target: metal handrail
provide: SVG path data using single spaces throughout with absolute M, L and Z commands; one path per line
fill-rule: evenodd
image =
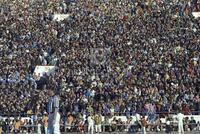
M 105 127 L 109 127 L 113 125 L 117 126 L 121 126 L 124 127 L 123 130 L 123 132 L 128 131 L 129 128 L 127 127 L 139 125 L 137 124 L 112 124 L 104 123 L 100 125 L 102 125 L 102 131 L 105 132 Z M 28 129 L 31 128 L 35 128 L 35 131 L 37 131 L 37 129 L 38 125 L 21 125 L 20 127 L 22 131 L 22 127 L 23 128 L 26 128 L 24 129 L 23 130 L 23 131 L 27 130 L 25 131 L 28 132 Z M 62 124 L 59 126 L 64 127 L 64 131 L 62 132 L 67 132 L 67 128 L 70 127 L 70 128 L 75 127 L 79 127 L 79 125 L 75 124 L 77 125 L 68 125 L 70 124 L 66 125 Z M 162 124 L 157 125 L 159 124 L 148 124 L 148 126 L 161 126 L 159 127 L 164 128 L 166 125 L 166 123 L 160 123 Z M 12 129 L 13 131 L 9 130 L 12 128 L 14 128 L 14 126 L 13 125 L 9 125 L 7 128 L 6 132 L 4 133 L 8 133 L 12 132 L 16 129 Z M 174 122 L 169 125 L 172 127 L 172 132 L 176 131 L 175 130 L 174 126 L 175 127 L 177 127 L 178 123 L 174 123 Z M 184 125 L 195 125 L 195 127 L 199 127 L 197 123 L 185 123 L 182 125 L 186 126 Z M 84 128 L 85 128 L 89 127 L 88 126 L 88 124 L 84 124 Z M 198 132 L 200 132 L 200 128 L 199 130 L 195 130 Z M 40 127 L 44 127 L 42 124 Z M 161 131 L 162 132 L 164 132 L 162 128 Z M 138 128 L 136 128 L 140 130 L 136 130 L 139 131 L 141 130 Z M 155 132 L 153 131 L 148 131 L 151 132 Z M 84 133 L 86 130 L 84 129 Z M 33 131 L 32 133 L 34 133 Z M 78 132 L 78 129 L 77 130 Z

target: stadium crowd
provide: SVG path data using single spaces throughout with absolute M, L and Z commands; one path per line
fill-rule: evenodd
M 73 1 L 67 0 L 63 1 L 53 0 L 26 0 L 16 1 L 6 0 L 1 3 L 0 38 L 0 115 L 6 115 L 20 114 L 22 113 L 42 115 L 46 111 L 47 95 L 48 88 L 56 88 L 60 97 L 60 111 L 65 117 L 68 113 L 79 114 L 77 113 L 86 114 L 99 112 L 103 115 L 124 115 L 129 116 L 138 113 L 143 113 L 148 115 L 152 120 L 156 120 L 155 113 L 161 113 L 161 117 L 168 113 L 176 112 L 180 109 L 186 114 L 200 114 L 199 78 L 200 72 L 199 64 L 200 48 L 200 20 L 192 15 L 192 11 L 199 11 L 200 8 L 196 0 L 86 0 Z M 55 66 L 56 70 L 54 74 L 39 77 L 34 74 L 34 70 L 37 65 L 50 66 Z M 55 13 L 69 13 L 70 17 L 61 21 L 52 20 Z

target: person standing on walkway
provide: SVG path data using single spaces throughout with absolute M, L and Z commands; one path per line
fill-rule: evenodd
M 142 116 L 141 121 L 141 132 L 142 134 L 146 134 L 147 123 L 147 119 L 146 121 L 145 116 Z
M 178 133 L 180 134 L 184 134 L 184 130 L 183 125 L 184 114 L 181 113 L 181 111 L 177 114 L 178 124 Z
M 47 133 L 48 131 L 47 132 L 48 126 L 48 116 L 46 112 L 45 111 L 42 121 L 44 128 L 45 134 L 49 134 Z
M 93 134 L 94 132 L 94 119 L 93 114 L 90 114 L 88 117 L 87 122 L 88 120 L 88 134 L 91 134 L 89 133 Z
M 49 97 L 48 106 L 48 134 L 60 134 L 60 121 L 59 106 L 59 97 L 60 96 L 56 95 L 55 90 L 50 90 L 49 93 L 50 99 Z
M 102 124 L 101 126 L 102 121 L 102 117 L 100 113 L 96 113 L 94 117 L 95 125 L 95 129 L 96 133 L 101 133 L 102 131 L 102 127 L 101 129 Z

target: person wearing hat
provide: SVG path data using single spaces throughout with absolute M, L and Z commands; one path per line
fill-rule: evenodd
M 48 131 L 47 129 L 48 133 L 49 134 L 60 134 L 60 121 L 59 106 L 59 97 L 60 96 L 56 95 L 55 90 L 50 90 L 48 93 L 50 97 L 49 96 L 48 107 Z

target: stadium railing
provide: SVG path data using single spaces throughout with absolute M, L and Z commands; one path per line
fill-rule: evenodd
M 133 132 L 141 132 L 141 128 L 139 125 L 131 124 L 114 124 L 116 125 L 110 124 L 102 124 L 102 132 Z M 20 127 L 20 131 L 14 131 L 16 130 L 12 127 L 14 126 L 8 126 L 5 132 L 3 133 L 16 133 L 14 132 L 21 133 L 37 133 L 38 125 L 23 125 Z M 87 127 L 89 126 L 85 125 L 83 131 L 79 130 L 79 126 L 77 125 L 61 125 L 61 133 L 75 133 L 88 132 Z M 191 132 L 200 133 L 200 125 L 198 124 L 190 123 L 186 123 L 188 124 L 184 124 L 184 131 L 189 133 Z M 160 124 L 159 126 L 159 130 L 157 129 L 157 125 L 153 124 L 149 124 L 147 125 L 152 127 L 150 128 L 155 128 L 150 130 L 147 126 L 147 132 L 154 132 L 161 133 L 166 131 L 166 124 Z M 171 128 L 169 132 L 171 133 L 179 131 L 178 130 L 178 124 L 176 123 L 172 123 L 174 124 L 170 124 L 170 125 Z M 193 130 L 187 130 L 186 126 L 190 126 L 192 125 L 194 126 Z M 41 128 L 42 133 L 44 133 L 44 128 L 42 125 Z M 94 127 L 94 131 L 95 133 L 95 129 Z M 67 129 L 70 128 L 72 129 Z
M 105 119 L 110 120 L 114 118 L 112 117 L 126 118 L 126 116 L 118 116 L 121 115 L 127 115 L 124 113 L 120 113 L 122 114 L 116 113 L 110 113 L 109 116 L 104 116 L 104 120 L 102 124 L 102 128 L 103 132 L 108 132 L 112 130 L 112 124 L 105 121 L 107 120 Z M 135 124 L 115 124 L 116 128 L 120 127 L 120 130 L 118 129 L 114 130 L 116 131 L 125 131 L 123 132 L 132 131 L 140 131 L 139 127 Z M 7 119 L 11 117 L 14 119 L 18 118 L 26 118 L 34 120 L 35 117 L 35 114 L 18 114 L 19 113 L 11 115 L 12 114 L 0 114 L 1 118 L 0 119 Z M 184 127 L 188 126 L 192 126 L 196 128 L 195 131 L 200 131 L 200 118 L 199 111 L 192 112 L 196 114 L 192 115 L 186 115 L 186 117 L 193 117 L 197 120 L 195 124 L 187 123 L 184 124 Z M 66 119 L 65 121 L 61 123 L 61 131 L 64 132 L 79 132 L 79 126 L 77 125 L 66 125 Z M 33 125 L 21 125 L 21 130 L 19 131 L 31 131 L 32 133 L 37 131 L 38 125 L 34 125 L 37 123 L 36 122 L 35 120 L 33 123 Z M 165 117 L 169 117 L 176 116 L 178 114 L 174 112 L 172 113 L 163 112 L 165 113 L 156 113 L 156 115 L 165 115 Z M 177 122 L 173 120 L 171 120 L 171 125 L 170 123 L 171 128 L 171 131 L 177 131 Z M 166 122 L 161 122 L 161 124 L 159 126 L 160 131 L 165 131 L 166 127 Z M 11 132 L 11 129 L 13 132 L 13 125 L 7 125 L 6 127 L 6 131 L 7 133 Z M 148 126 L 150 126 L 151 130 L 153 127 L 153 131 L 158 131 L 154 128 L 156 128 L 157 124 L 150 124 L 149 122 Z M 84 132 L 87 132 L 87 124 L 84 124 Z M 138 113 L 141 115 L 147 115 L 148 113 L 146 112 L 144 113 Z M 39 115 L 39 116 L 35 118 L 42 118 L 42 115 Z M 132 126 L 132 128 L 128 129 L 128 126 Z M 42 132 L 43 130 L 43 125 L 42 127 Z M 134 115 L 133 113 L 130 115 Z M 174 118 L 175 119 L 177 117 L 174 117 Z M 23 115 L 23 117 L 21 116 Z M 197 118 L 198 116 L 198 120 Z M 1 127 L 1 123 L 0 125 Z M 5 128 L 4 129 L 5 131 Z

